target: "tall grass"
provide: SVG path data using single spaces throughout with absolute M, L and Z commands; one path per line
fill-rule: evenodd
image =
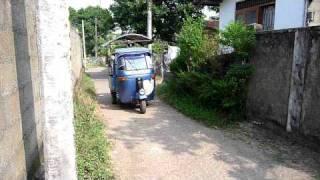
M 80 83 L 80 86 L 76 93 L 74 105 L 75 109 L 75 131 L 77 163 L 77 167 L 78 179 L 114 179 L 111 168 L 110 161 L 109 153 L 110 145 L 107 140 L 105 134 L 105 127 L 96 114 L 96 110 L 98 106 L 95 96 L 95 90 L 94 85 L 90 77 L 84 74 L 82 79 Z

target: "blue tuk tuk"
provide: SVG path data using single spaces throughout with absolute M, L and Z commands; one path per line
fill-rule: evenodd
M 119 103 L 122 104 L 130 104 L 139 105 L 141 113 L 146 113 L 146 108 L 149 101 L 153 100 L 155 96 L 155 88 L 156 84 L 155 79 L 155 73 L 152 62 L 152 56 L 150 51 L 148 48 L 140 47 L 129 47 L 125 48 L 117 48 L 113 54 L 113 57 L 109 63 L 109 86 L 113 104 Z M 132 43 L 132 40 L 129 42 Z

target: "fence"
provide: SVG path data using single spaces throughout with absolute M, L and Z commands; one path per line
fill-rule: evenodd
M 320 42 L 319 27 L 314 27 L 310 28 L 294 29 L 264 32 L 257 34 L 257 43 L 250 61 L 255 67 L 255 72 L 250 82 L 247 104 L 247 112 L 249 120 L 260 120 L 268 122 L 274 122 L 280 125 L 290 131 L 299 132 L 303 134 L 320 138 L 320 109 Z

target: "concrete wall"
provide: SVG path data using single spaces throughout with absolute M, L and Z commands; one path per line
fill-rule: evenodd
M 258 35 L 254 53 L 250 60 L 256 69 L 250 83 L 248 100 L 249 119 L 256 118 L 267 120 L 275 121 L 284 126 L 286 125 L 289 92 L 291 73 L 291 68 L 293 56 L 294 42 L 294 32 L 283 33 L 271 32 Z
M 41 121 L 42 117 L 41 94 L 41 86 L 40 65 L 38 55 L 36 21 L 36 0 L 27 0 L 23 1 L 19 0 L 11 0 L 13 6 L 12 9 L 12 14 L 14 35 L 14 39 L 16 59 L 17 75 L 19 90 L 23 135 L 26 163 L 26 167 L 29 177 L 33 175 L 43 159 L 42 147 L 42 132 Z
M 0 157 L 0 179 L 23 179 L 33 177 L 40 165 L 44 162 L 43 147 L 43 134 L 42 130 L 43 114 L 43 102 L 41 69 L 41 65 L 39 57 L 38 39 L 39 35 L 37 31 L 37 0 L 2 0 L 0 3 L 0 69 L 1 73 L 0 78 Z M 72 30 L 70 34 L 71 40 L 71 64 L 73 85 L 79 77 L 82 66 L 82 56 L 81 41 L 79 36 L 75 30 Z
M 255 67 L 255 72 L 251 79 L 249 86 L 249 91 L 247 103 L 247 115 L 250 120 L 260 120 L 268 122 L 274 122 L 286 128 L 289 124 L 293 131 L 320 138 L 320 122 L 319 118 L 320 113 L 319 109 L 320 105 L 320 48 L 319 31 L 315 28 L 305 28 L 299 29 L 265 32 L 257 34 L 257 42 L 250 61 Z
M 290 28 L 304 27 L 305 25 L 305 15 L 306 9 L 305 5 L 306 5 L 305 0 L 276 0 L 275 15 L 274 29 L 276 30 Z
M 12 15 L 12 8 L 14 8 L 11 0 L 2 0 L 0 3 L 0 69 L 1 73 L 0 78 L 0 150 L 0 177 L 3 179 L 24 179 L 26 176 L 26 170 L 25 155 L 23 137 L 22 125 L 19 101 L 19 92 L 17 76 L 16 60 L 13 28 Z
M 306 63 L 307 65 L 307 69 L 305 73 L 305 82 L 303 94 L 302 112 L 301 123 L 301 127 L 303 132 L 308 135 L 312 135 L 320 138 L 320 118 L 319 120 L 320 114 L 320 35 L 319 31 L 310 31 L 311 40 L 309 41 L 310 45 L 310 49 L 308 51 L 309 57 Z
M 81 75 L 81 71 L 83 66 L 83 55 L 82 40 L 79 34 L 79 32 L 76 28 L 72 27 L 71 30 L 70 34 L 71 38 L 71 62 L 72 76 L 72 80 L 73 86 L 76 84 Z
M 234 21 L 235 21 L 236 4 L 236 0 L 224 0 L 220 5 L 220 10 L 219 14 L 220 18 L 219 23 L 219 28 L 223 30 L 228 24 Z

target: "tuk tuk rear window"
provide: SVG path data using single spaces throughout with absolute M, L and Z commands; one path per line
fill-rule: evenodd
M 152 64 L 150 56 L 143 54 L 139 54 L 141 55 L 128 55 L 120 57 L 119 62 L 120 66 L 124 66 L 124 70 L 130 71 L 135 70 L 142 70 L 152 68 Z

